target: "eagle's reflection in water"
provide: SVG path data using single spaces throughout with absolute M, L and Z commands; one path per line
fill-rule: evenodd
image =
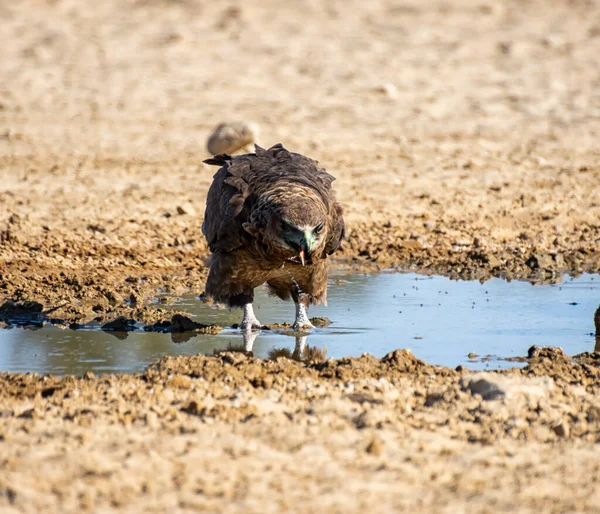
M 308 333 L 304 332 L 297 332 L 289 333 L 285 334 L 295 337 L 295 346 L 293 351 L 285 347 L 273 348 L 268 352 L 268 358 L 272 360 L 282 357 L 310 364 L 324 362 L 327 357 L 327 348 L 310 347 L 307 343 L 308 337 Z M 243 331 L 243 347 L 234 348 L 230 347 L 226 350 L 220 350 L 218 352 L 235 350 L 242 351 L 248 355 L 252 355 L 255 342 L 260 333 L 256 331 Z
M 293 359 L 294 358 L 300 361 L 307 348 L 307 342 L 308 334 L 304 333 L 295 333 L 295 347 L 293 353 L 291 354 Z M 261 332 L 255 331 L 242 331 L 243 335 L 244 347 L 245 352 L 252 352 L 254 345 L 256 339 Z

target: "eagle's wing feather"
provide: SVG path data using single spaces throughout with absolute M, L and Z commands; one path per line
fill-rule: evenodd
M 345 225 L 343 217 L 343 211 L 342 206 L 336 203 L 334 209 L 333 215 L 330 215 L 328 219 L 329 225 L 329 229 L 328 238 L 325 247 L 325 253 L 329 256 L 341 248 L 343 240 L 345 236 Z
M 205 215 L 202 230 L 207 239 L 211 252 L 224 251 L 231 251 L 243 245 L 246 241 L 248 234 L 243 228 L 243 224 L 247 219 L 247 212 L 243 215 L 244 205 L 249 193 L 249 186 L 246 175 L 249 169 L 248 163 L 241 159 L 222 154 L 206 160 L 205 163 L 223 166 L 214 176 L 214 180 L 208 192 Z

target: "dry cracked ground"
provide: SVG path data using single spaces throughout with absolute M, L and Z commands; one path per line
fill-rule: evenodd
M 400 269 L 484 280 L 493 276 L 551 282 L 564 273 L 600 272 L 600 2 L 592 0 L 472 1 L 280 1 L 212 2 L 188 0 L 24 0 L 0 2 L 0 300 L 6 314 L 23 302 L 67 323 L 126 316 L 142 321 L 160 320 L 164 314 L 149 302 L 160 288 L 175 294 L 203 291 L 207 248 L 200 231 L 205 197 L 214 170 L 202 164 L 208 133 L 221 121 L 247 120 L 259 125 L 261 146 L 279 143 L 319 160 L 337 178 L 336 187 L 347 214 L 348 239 L 336 265 L 352 270 Z M 2 512 L 141 511 L 278 512 L 291 511 L 568 512 L 600 510 L 598 442 L 600 423 L 598 360 L 594 353 L 570 360 L 554 349 L 533 353 L 526 369 L 487 376 L 429 366 L 402 352 L 381 360 L 369 358 L 324 362 L 260 361 L 237 354 L 162 360 L 141 376 L 62 378 L 4 374 L 0 379 L 0 508 Z

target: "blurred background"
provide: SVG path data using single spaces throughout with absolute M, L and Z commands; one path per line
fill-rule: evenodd
M 248 120 L 259 124 L 265 146 L 281 141 L 301 150 L 325 153 L 327 148 L 360 148 L 364 153 L 416 144 L 453 144 L 482 137 L 500 141 L 530 135 L 589 138 L 597 134 L 588 126 L 599 118 L 600 7 L 593 0 L 526 1 L 398 1 L 253 0 L 241 2 L 209 2 L 205 0 L 110 0 L 99 2 L 76 0 L 0 1 L 0 43 L 2 47 L 0 92 L 2 133 L 25 151 L 59 149 L 146 158 L 199 152 L 211 127 L 224 120 Z

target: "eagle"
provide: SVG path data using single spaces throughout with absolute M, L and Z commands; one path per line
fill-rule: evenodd
M 285 300 L 293 299 L 296 308 L 293 329 L 313 328 L 307 315 L 307 308 L 312 304 L 326 303 L 328 268 L 328 257 L 341 247 L 345 229 L 342 207 L 336 200 L 332 185 L 335 178 L 317 165 L 316 161 L 297 153 L 290 152 L 279 143 L 268 149 L 255 145 L 255 152 L 236 156 L 220 154 L 204 161 L 206 164 L 220 166 L 209 189 L 202 229 L 211 253 L 207 263 L 209 270 L 206 286 L 206 295 L 218 303 L 243 310 L 243 318 L 239 327 L 246 332 L 262 328 L 253 311 L 254 288 L 266 283 L 270 294 Z

